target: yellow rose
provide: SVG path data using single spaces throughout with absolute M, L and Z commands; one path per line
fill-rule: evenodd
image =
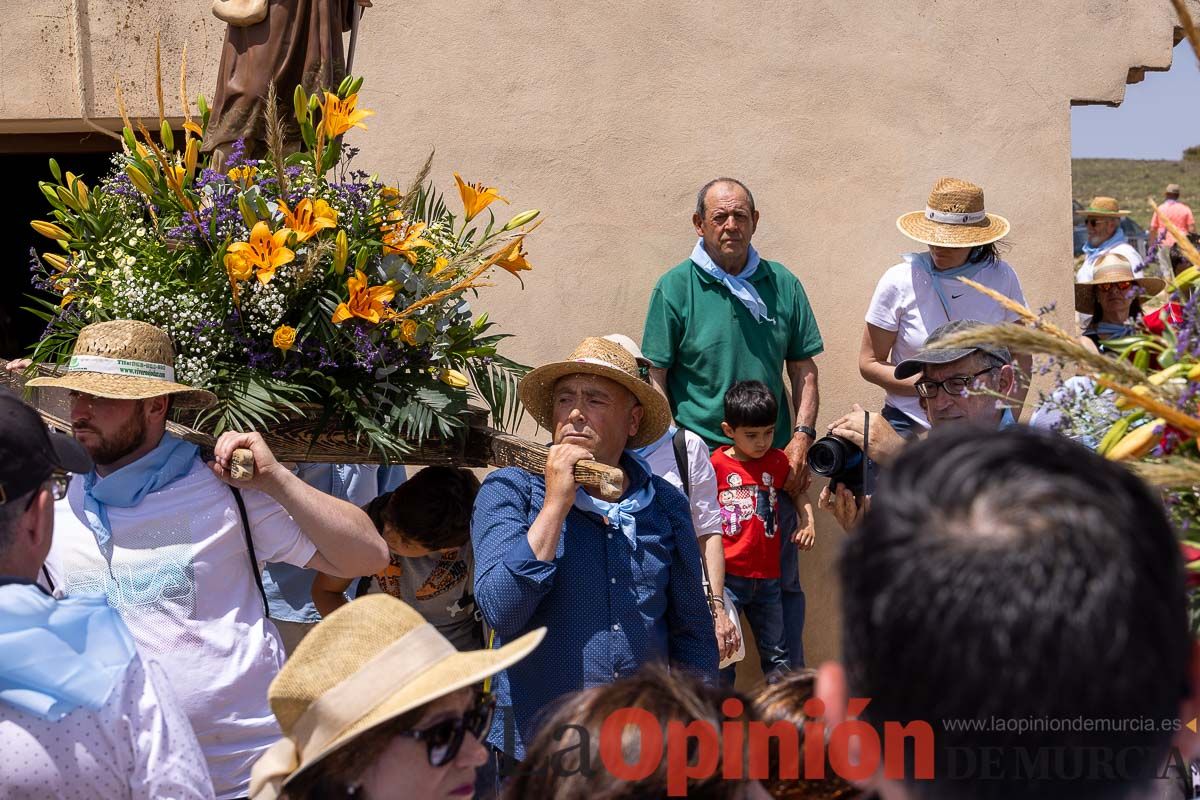
M 278 327 L 274 333 L 272 342 L 274 346 L 286 352 L 292 348 L 295 342 L 296 333 L 296 329 L 286 325 L 282 325 Z
M 415 336 L 418 329 L 418 324 L 414 321 L 410 319 L 405 319 L 400 322 L 399 331 L 400 338 L 407 344 L 411 346 L 416 346 L 417 342 Z

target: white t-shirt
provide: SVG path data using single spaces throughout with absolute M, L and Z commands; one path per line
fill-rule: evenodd
M 709 450 L 701 437 L 690 431 L 685 431 L 684 437 L 687 452 L 690 488 L 690 506 L 695 530 L 698 538 L 721 533 L 720 509 L 717 503 L 717 480 L 715 471 L 711 464 Z M 682 492 L 683 484 L 675 457 L 672 439 L 666 438 L 659 447 L 646 457 L 653 473 L 666 480 Z
M 233 493 L 197 457 L 190 472 L 130 508 L 108 506 L 112 552 L 106 559 L 84 519 L 82 480 L 72 480 L 66 500 L 56 504 L 55 535 L 47 566 L 56 588 L 66 594 L 103 593 L 131 630 L 142 658 L 160 662 L 192 725 L 208 764 L 218 799 L 247 796 L 251 765 L 281 734 L 267 701 L 267 688 L 285 660 L 276 627 L 265 618 Z M 260 491 L 242 490 L 260 568 L 263 562 L 283 562 L 303 567 L 317 550 L 280 505 Z
M 59 721 L 51 721 L 0 702 L 0 800 L 93 800 L 99 798 L 209 800 L 214 796 L 204 758 L 190 725 L 158 664 L 135 657 L 101 709 L 76 708 Z
M 865 317 L 867 323 L 897 334 L 891 355 L 891 363 L 896 364 L 914 355 L 922 349 L 929 334 L 945 323 L 954 320 L 977 320 L 989 324 L 1017 320 L 1017 316 L 983 294 L 951 278 L 940 277 L 943 291 L 950 307 L 951 314 L 947 314 L 927 272 L 906 262 L 902 262 L 889 269 L 879 281 Z M 1026 301 L 1017 275 L 1005 261 L 999 261 L 975 274 L 974 280 L 1024 305 Z M 923 427 L 930 427 L 927 418 L 916 396 L 899 396 L 888 392 L 885 403 L 903 412 Z

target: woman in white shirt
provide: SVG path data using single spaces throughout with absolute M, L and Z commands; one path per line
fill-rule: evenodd
M 868 309 L 859 362 L 861 376 L 888 392 L 882 414 L 900 434 L 910 437 L 929 425 L 914 388 L 916 377 L 900 381 L 894 374 L 894 366 L 922 349 L 928 334 L 947 321 L 971 319 L 991 323 L 1016 320 L 1017 316 L 980 292 L 956 280 L 959 276 L 970 278 L 1024 305 L 1025 301 L 1020 282 L 1012 268 L 999 257 L 998 243 L 1010 231 L 1008 220 L 985 211 L 983 190 L 974 184 L 954 178 L 941 178 L 934 184 L 926 209 L 899 216 L 896 226 L 908 237 L 929 247 L 927 251 L 907 254 L 880 279 Z M 1027 376 L 1031 362 L 1030 356 L 1017 355 L 1016 361 Z M 1028 384 L 1020 386 L 1016 399 L 1022 403 Z

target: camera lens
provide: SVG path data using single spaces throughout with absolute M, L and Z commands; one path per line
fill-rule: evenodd
M 845 465 L 848 449 L 845 443 L 837 437 L 827 436 L 817 441 L 808 450 L 808 464 L 811 471 L 815 474 L 826 477 L 835 475 L 842 471 Z

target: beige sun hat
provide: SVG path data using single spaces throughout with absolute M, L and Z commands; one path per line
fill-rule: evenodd
M 175 354 L 169 337 L 162 329 L 144 322 L 131 320 L 117 320 L 90 324 L 81 329 L 65 374 L 53 377 L 41 377 L 28 381 L 26 385 L 76 391 L 100 397 L 118 399 L 143 399 L 173 394 L 175 406 L 182 408 L 205 408 L 215 404 L 217 399 L 214 393 L 175 382 L 174 362 Z
M 1142 287 L 1144 296 L 1155 296 L 1166 287 L 1166 281 L 1157 277 L 1147 277 L 1137 278 L 1128 259 L 1116 253 L 1109 252 L 1094 265 L 1093 280 L 1075 283 L 1075 306 L 1077 311 L 1084 314 L 1092 314 L 1095 309 L 1095 286 L 1105 284 L 1127 281 L 1136 283 Z
M 284 736 L 259 758 L 252 769 L 250 795 L 253 800 L 274 800 L 291 780 L 364 732 L 458 690 L 482 683 L 487 678 L 521 660 L 538 646 L 547 630 L 540 627 L 497 649 L 460 651 L 408 604 L 383 592 L 357 599 L 329 614 L 299 643 L 269 687 L 268 699 Z
M 1010 223 L 1003 217 L 985 212 L 984 192 L 979 186 L 960 179 L 943 177 L 936 182 L 931 190 L 925 210 L 904 214 L 897 219 L 897 226 L 904 235 L 923 244 L 947 247 L 975 247 L 998 241 L 1009 233 Z
M 1124 217 L 1129 215 L 1131 211 L 1120 209 L 1119 203 L 1115 198 L 1103 196 L 1096 196 L 1083 208 L 1076 211 L 1074 215 L 1084 217 Z
M 522 379 L 519 386 L 519 396 L 526 409 L 538 424 L 549 431 L 553 431 L 553 389 L 558 380 L 571 374 L 587 374 L 608 378 L 620 384 L 633 393 L 645 411 L 638 431 L 627 443 L 627 448 L 637 448 L 656 441 L 669 427 L 671 418 L 669 406 L 665 398 L 646 381 L 640 378 L 638 364 L 633 355 L 621 345 L 602 337 L 588 337 L 565 360 L 544 365 L 533 370 Z

